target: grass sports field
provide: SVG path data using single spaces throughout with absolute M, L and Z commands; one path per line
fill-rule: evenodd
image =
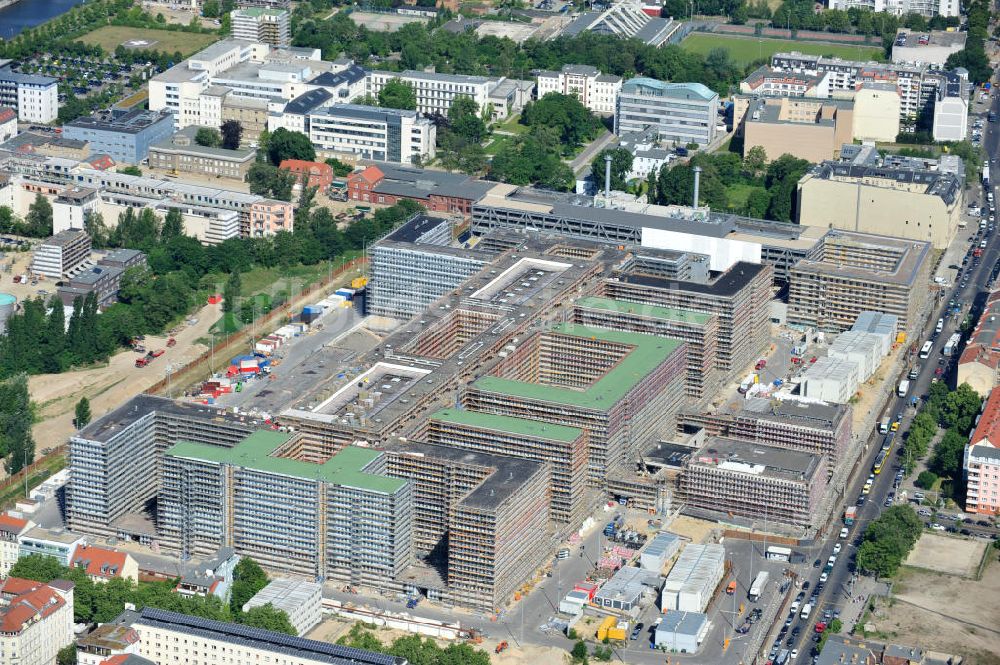
M 105 26 L 84 35 L 79 39 L 85 43 L 100 45 L 107 53 L 113 53 L 118 46 L 127 41 L 135 39 L 147 40 L 153 43 L 150 48 L 157 51 L 168 53 L 181 52 L 185 57 L 194 53 L 219 40 L 219 36 L 211 34 L 199 34 L 179 31 L 153 30 L 120 26 Z
M 765 60 L 775 53 L 786 51 L 797 51 L 807 54 L 836 56 L 853 60 L 883 60 L 882 49 L 870 46 L 838 45 L 817 42 L 748 37 L 693 32 L 681 42 L 681 48 L 704 55 L 713 49 L 721 47 L 729 50 L 733 60 L 742 65 L 748 64 L 756 60 Z

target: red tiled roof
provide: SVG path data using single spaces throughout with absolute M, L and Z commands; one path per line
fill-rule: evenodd
M 75 549 L 69 565 L 74 568 L 80 567 L 85 569 L 88 576 L 110 579 L 121 577 L 126 560 L 126 553 L 88 545 L 81 545 Z
M 27 526 L 28 522 L 27 520 L 15 517 L 7 513 L 2 513 L 0 516 L 0 530 L 1 530 L 13 533 L 19 533 Z
M 994 447 L 1000 447 L 1000 389 L 994 388 L 988 397 L 978 424 L 970 440 L 970 445 L 979 445 L 985 442 Z
M 377 183 L 385 177 L 384 173 L 380 169 L 375 166 L 369 166 L 359 173 L 353 175 L 356 177 L 361 178 L 372 184 Z
M 7 577 L 2 583 L 0 591 L 9 601 L 7 605 L 0 610 L 0 631 L 10 634 L 18 633 L 22 631 L 26 624 L 36 617 L 43 619 L 65 605 L 65 600 L 53 589 L 47 585 L 34 581 Z
M 303 160 L 285 159 L 280 163 L 279 168 L 302 172 L 302 171 L 318 174 L 328 174 L 332 175 L 332 167 L 326 163 Z
M 8 107 L 0 107 L 0 122 L 6 122 L 13 119 L 16 119 L 16 112 L 12 109 Z

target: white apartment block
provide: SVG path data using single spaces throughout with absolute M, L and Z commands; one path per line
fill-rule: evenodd
M 279 47 L 285 47 L 290 45 L 290 13 L 286 10 L 261 8 L 256 7 L 250 8 L 233 10 L 230 14 L 232 38 L 264 43 Z
M 339 104 L 310 115 L 308 122 L 308 137 L 318 153 L 333 156 L 340 155 L 354 160 L 359 159 L 407 164 L 431 159 L 435 156 L 436 128 L 431 120 L 414 111 L 405 111 L 350 104 Z
M 470 97 L 480 110 L 488 104 L 491 91 L 500 83 L 501 79 L 477 76 L 431 73 L 416 71 L 390 72 L 374 70 L 368 72 L 366 80 L 366 93 L 376 98 L 386 84 L 393 79 L 398 79 L 408 84 L 414 89 L 416 97 L 416 111 L 427 114 L 436 113 L 446 115 L 453 101 L 460 96 Z
M 940 15 L 946 17 L 959 16 L 961 4 L 958 0 L 830 0 L 828 8 L 847 11 L 852 8 L 865 9 L 875 12 L 886 12 L 901 16 L 911 13 L 916 13 L 928 18 Z
M 537 95 L 539 99 L 551 92 L 576 96 L 584 106 L 594 113 L 605 115 L 614 114 L 616 101 L 623 82 L 621 77 L 603 74 L 593 66 L 568 64 L 564 66 L 561 71 L 542 71 L 537 74 Z
M 0 105 L 11 107 L 16 111 L 18 119 L 24 122 L 50 123 L 58 117 L 58 80 L 51 77 L 25 74 L 12 71 L 9 65 L 0 67 Z
M 60 649 L 73 642 L 73 583 L 54 582 L 50 585 L 30 580 L 8 577 L 0 583 L 0 623 L 4 629 L 0 633 L 0 662 L 21 665 L 50 665 L 56 662 L 56 656 Z
M 939 87 L 934 107 L 932 133 L 935 141 L 962 141 L 966 139 L 968 131 L 969 97 L 966 89 L 967 83 L 957 76 L 949 75 L 948 81 Z

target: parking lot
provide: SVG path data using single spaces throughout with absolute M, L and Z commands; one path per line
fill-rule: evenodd
M 59 101 L 64 102 L 70 95 L 81 97 L 106 91 L 116 84 L 128 89 L 139 88 L 145 80 L 163 70 L 156 63 L 148 62 L 129 64 L 117 61 L 113 56 L 60 55 L 47 54 L 24 61 L 15 66 L 20 73 L 51 76 L 59 79 Z

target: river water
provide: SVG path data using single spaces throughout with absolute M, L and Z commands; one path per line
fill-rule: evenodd
M 84 0 L 21 0 L 20 2 L 0 10 L 0 38 L 9 39 L 26 29 L 40 24 L 65 12 L 76 5 L 82 4 Z

